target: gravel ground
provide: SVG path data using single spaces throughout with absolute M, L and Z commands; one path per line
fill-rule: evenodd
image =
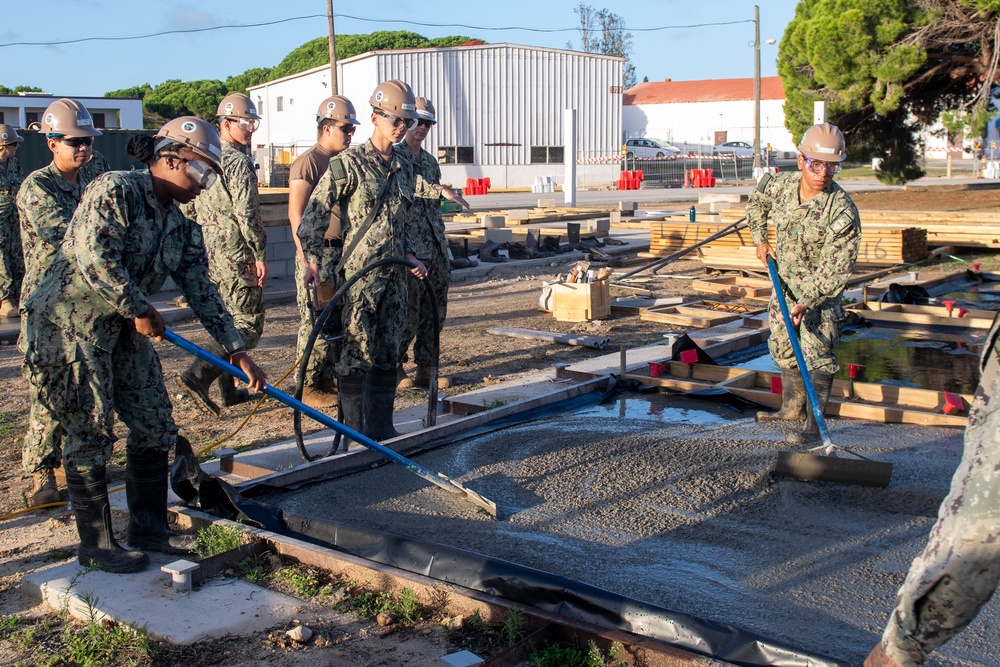
M 734 625 L 805 650 L 860 664 L 880 633 L 909 563 L 922 547 L 961 454 L 960 429 L 882 425 L 844 420 L 830 422 L 833 441 L 895 464 L 891 486 L 885 489 L 796 481 L 768 474 L 777 452 L 785 448 L 779 428 L 759 426 L 745 415 L 734 420 L 729 409 L 661 396 L 648 400 L 631 396 L 611 405 L 495 433 L 418 456 L 419 463 L 448 475 L 497 502 L 502 511 L 495 521 L 393 465 L 269 499 L 289 511 L 322 516 L 448 544 L 548 571 L 681 612 Z M 937 665 L 972 667 L 1000 664 L 996 651 L 1000 604 L 992 602 L 969 629 L 936 655 Z

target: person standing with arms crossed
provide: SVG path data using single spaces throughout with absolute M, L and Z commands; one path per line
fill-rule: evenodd
M 50 164 L 29 174 L 23 183 L 17 197 L 25 270 L 22 290 L 26 298 L 32 293 L 53 261 L 88 182 L 81 172 L 90 159 L 93 140 L 102 133 L 94 127 L 91 114 L 82 104 L 72 99 L 64 98 L 51 103 L 42 115 L 41 129 L 53 158 Z M 25 472 L 33 476 L 32 504 L 37 505 L 58 502 L 60 498 L 54 472 L 61 464 L 61 448 L 64 432 L 57 420 L 45 407 L 44 402 L 32 391 L 35 385 L 26 377 L 31 395 L 30 418 L 22 449 L 22 465 Z M 22 334 L 20 351 L 26 352 Z M 28 374 L 29 366 L 23 366 L 22 372 Z
M 313 324 L 313 318 L 309 294 L 304 282 L 306 264 L 298 234 L 302 216 L 314 188 L 329 166 L 331 158 L 349 148 L 356 128 L 359 124 L 353 104 L 346 97 L 335 95 L 322 101 L 317 112 L 317 143 L 293 162 L 290 172 L 288 213 L 296 249 L 295 274 L 297 301 L 301 319 L 297 338 L 296 357 L 303 355 Z M 316 340 L 309 360 L 302 397 L 303 403 L 318 409 L 336 406 L 333 346 L 321 337 Z M 324 249 L 321 267 L 321 282 L 333 287 L 336 283 L 332 272 L 340 260 L 343 246 L 340 219 L 342 213 L 338 204 L 332 208 L 324 238 Z
M 218 186 L 197 199 L 193 207 L 195 219 L 202 229 L 212 282 L 216 284 L 248 350 L 256 348 L 263 331 L 264 321 L 263 288 L 268 276 L 265 229 L 261 220 L 257 177 L 253 161 L 244 151 L 249 145 L 261 118 L 250 98 L 240 92 L 224 97 L 217 110 L 222 144 L 222 176 Z M 200 407 L 218 416 L 222 411 L 209 395 L 211 385 L 217 378 L 223 407 L 230 407 L 249 400 L 248 391 L 236 388 L 233 378 L 206 362 L 196 359 L 179 376 L 180 385 Z M 206 350 L 219 357 L 225 357 L 225 350 L 210 342 Z
M 12 125 L 0 123 L 0 317 L 7 318 L 18 317 L 18 308 L 21 296 L 24 267 L 20 236 L 20 226 L 15 201 L 22 179 L 21 167 L 15 153 L 23 139 Z
M 126 494 L 129 511 L 128 544 L 134 549 L 186 554 L 194 545 L 194 537 L 172 534 L 167 524 L 168 457 L 179 436 L 159 359 L 151 341 L 163 341 L 165 321 L 149 301 L 169 276 L 178 285 L 202 323 L 226 353 L 228 359 L 246 373 L 254 390 L 262 389 L 267 378 L 248 355 L 234 323 L 210 278 L 200 228 L 177 208 L 212 187 L 222 169 L 219 135 L 213 126 L 195 117 L 180 117 L 165 124 L 154 137 L 139 135 L 130 140 L 129 153 L 149 169 L 111 172 L 87 188 L 50 269 L 23 306 L 25 363 L 37 394 L 67 433 L 62 451 L 67 484 L 80 539 L 78 561 L 82 565 L 116 573 L 138 572 L 150 564 L 147 554 L 125 549 L 114 539 L 105 468 L 113 450 L 115 413 L 127 424 L 126 463 Z
M 798 147 L 798 173 L 784 172 L 771 178 L 767 174 L 749 196 L 747 216 L 758 258 L 766 265 L 768 257 L 775 258 L 784 293 L 821 410 L 826 408 L 837 366 L 834 356 L 846 314 L 841 299 L 857 259 L 861 234 L 859 214 L 851 198 L 833 179 L 846 157 L 845 140 L 839 128 L 823 122 L 807 129 Z M 816 441 L 820 435 L 812 411 L 808 408 L 804 382 L 797 365 L 776 295 L 772 295 L 769 306 L 769 351 L 782 373 L 782 408 L 777 413 L 757 412 L 757 420 L 806 420 L 802 431 L 788 435 L 788 442 L 799 444 Z M 769 244 L 768 227 L 770 219 L 774 224 L 776 247 Z
M 409 269 L 393 263 L 370 272 L 348 289 L 343 307 L 344 342 L 337 366 L 340 410 L 346 425 L 377 441 L 399 436 L 392 421 L 400 343 L 405 324 L 409 274 L 418 279 L 426 278 L 427 268 L 415 257 L 412 226 L 407 223 L 414 197 L 445 198 L 465 203 L 448 189 L 427 183 L 415 173 L 411 161 L 400 154 L 396 145 L 417 121 L 414 93 L 404 81 L 392 80 L 378 84 L 370 99 L 374 129 L 372 137 L 362 145 L 334 157 L 313 192 L 298 231 L 307 266 L 304 280 L 306 287 L 319 283 L 324 247 L 324 235 L 332 208 L 343 199 L 347 204 L 343 225 L 345 252 L 335 273 L 343 272 L 343 279 L 348 279 L 373 262 L 391 257 L 404 258 L 416 264 Z
M 400 350 L 400 359 L 404 360 L 408 348 L 413 342 L 413 359 L 417 367 L 412 384 L 421 387 L 429 387 L 431 366 L 438 361 L 435 354 L 435 329 L 442 327 L 446 316 L 450 271 L 444 226 L 439 199 L 416 198 L 411 211 L 410 224 L 414 226 L 415 242 L 415 254 L 426 267 L 428 272 L 427 279 L 436 300 L 437 312 L 433 312 L 424 287 L 410 289 L 407 318 Z M 416 126 L 408 130 L 399 147 L 413 162 L 415 171 L 429 184 L 440 185 L 441 172 L 436 158 L 421 147 L 429 131 L 437 122 L 436 111 L 432 102 L 424 97 L 415 97 L 415 104 L 418 117 Z M 402 369 L 401 360 L 398 387 L 408 387 L 409 381 Z M 450 386 L 447 378 L 438 377 L 438 389 Z

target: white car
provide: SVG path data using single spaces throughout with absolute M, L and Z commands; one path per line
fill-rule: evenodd
M 670 157 L 681 152 L 675 147 L 654 139 L 644 138 L 635 138 L 626 140 L 624 149 L 627 158 L 661 158 Z
M 714 146 L 712 150 L 713 155 L 734 155 L 737 157 L 753 157 L 754 153 L 752 145 L 741 141 L 731 141 Z

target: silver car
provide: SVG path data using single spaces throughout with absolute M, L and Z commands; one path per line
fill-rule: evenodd
M 681 152 L 675 147 L 655 139 L 645 138 L 633 138 L 626 141 L 624 148 L 625 154 L 627 158 L 637 158 L 641 159 L 650 158 L 663 158 L 670 157 Z

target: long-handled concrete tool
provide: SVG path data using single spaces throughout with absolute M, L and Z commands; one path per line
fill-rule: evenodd
M 825 419 L 809 373 L 781 286 L 774 258 L 768 257 L 768 268 L 774 291 L 803 382 L 811 409 L 823 443 L 818 447 L 802 452 L 780 452 L 773 470 L 775 474 L 810 481 L 816 480 L 884 487 L 889 484 L 893 467 L 892 463 L 874 461 L 845 448 L 838 447 L 832 443 Z M 842 451 L 856 458 L 838 456 Z
M 361 445 L 376 452 L 413 473 L 451 493 L 462 494 L 471 502 L 496 518 L 497 514 L 496 503 L 465 487 L 441 473 L 432 471 L 342 424 L 327 415 L 316 410 L 268 384 L 262 392 Z M 202 360 L 245 382 L 249 380 L 247 376 L 242 370 L 206 351 L 170 330 L 166 330 L 164 334 L 165 339 Z

